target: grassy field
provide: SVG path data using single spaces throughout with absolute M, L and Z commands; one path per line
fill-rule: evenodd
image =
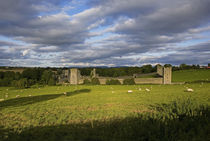
M 172 74 L 172 81 L 175 82 L 190 82 L 202 80 L 205 81 L 210 81 L 210 69 L 200 69 L 198 70 L 186 70 L 174 71 Z
M 122 140 L 207 140 L 210 123 L 209 125 L 210 84 L 206 83 L 202 84 L 196 84 L 172 85 L 147 85 L 117 86 L 87 86 L 83 85 L 73 86 L 60 86 L 24 89 L 17 89 L 6 87 L 0 89 L 0 100 L 5 99 L 0 104 L 0 140 L 68 140 L 72 141 L 81 140 L 89 141 Z M 192 88 L 195 92 L 186 92 L 186 87 Z M 132 93 L 128 93 L 128 90 L 132 90 Z M 151 91 L 146 91 L 147 88 Z

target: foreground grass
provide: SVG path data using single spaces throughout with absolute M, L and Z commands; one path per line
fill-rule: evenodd
M 205 81 L 210 81 L 210 69 L 192 69 L 190 70 L 186 70 L 174 71 L 172 74 L 172 81 L 175 82 L 190 82 L 202 80 Z
M 209 108 L 210 89 L 209 84 L 186 84 L 184 85 L 144 85 L 122 86 L 64 86 L 46 87 L 35 89 L 26 89 L 0 88 L 0 99 L 6 99 L 0 102 L 0 140 L 87 140 L 172 140 L 207 140 L 209 127 Z M 187 86 L 195 90 L 191 93 L 185 91 Z M 133 93 L 128 93 L 128 90 L 133 90 Z M 144 89 L 150 89 L 149 93 Z M 190 102 L 184 102 L 190 99 Z

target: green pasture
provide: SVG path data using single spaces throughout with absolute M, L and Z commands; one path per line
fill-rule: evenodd
M 0 87 L 0 140 L 62 140 L 68 140 L 73 141 L 82 140 L 86 141 L 125 140 L 206 140 L 208 137 L 209 123 L 210 83 L 197 83 L 195 84 L 171 85 L 133 85 L 129 86 L 125 85 L 96 85 L 58 86 L 23 89 L 17 89 L 10 87 Z M 195 92 L 186 92 L 186 88 L 192 88 Z M 128 90 L 132 90 L 132 93 L 128 93 Z
M 189 70 L 185 70 L 175 71 L 172 73 L 172 81 L 175 82 L 187 82 L 202 81 L 200 80 L 205 81 L 210 81 L 210 69 L 194 69 Z

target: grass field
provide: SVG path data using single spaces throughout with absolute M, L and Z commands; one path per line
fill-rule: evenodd
M 28 89 L 0 88 L 0 99 L 6 99 L 0 103 L 0 140 L 87 140 L 161 140 L 204 140 L 208 138 L 209 120 L 209 115 L 210 84 L 202 84 L 168 85 L 144 85 L 122 86 L 86 86 L 82 85 L 74 86 L 63 86 L 45 87 L 33 89 Z M 193 93 L 185 92 L 187 86 L 195 90 Z M 128 93 L 128 90 L 133 90 L 133 93 Z M 65 91 L 68 95 L 64 95 Z M 146 91 L 147 88 L 151 91 Z M 204 105 L 205 108 L 200 108 Z M 171 102 L 176 101 L 175 104 Z M 174 112 L 175 109 L 179 111 Z
M 186 70 L 174 71 L 172 74 L 172 81 L 175 82 L 190 82 L 202 80 L 205 81 L 210 81 L 210 69 L 200 69 L 198 70 Z

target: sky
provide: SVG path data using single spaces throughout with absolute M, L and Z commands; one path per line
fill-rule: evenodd
M 178 65 L 183 63 L 188 64 L 194 64 L 207 65 L 210 61 L 210 0 L 0 0 L 0 66 L 48 67 L 81 67 L 106 66 L 110 67 L 121 66 L 141 66 L 147 64 L 167 64 Z

